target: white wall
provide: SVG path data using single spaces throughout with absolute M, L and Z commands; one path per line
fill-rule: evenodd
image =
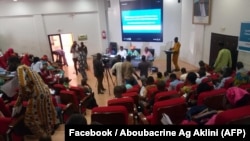
M 62 29 L 62 33 L 73 33 L 75 40 L 78 34 L 83 33 L 89 34 L 89 39 L 86 43 L 90 49 L 91 54 L 92 53 L 101 51 L 102 53 L 108 46 L 108 42 L 113 41 L 126 47 L 130 44 L 127 42 L 122 42 L 121 38 L 120 9 L 118 0 L 110 0 L 111 7 L 105 10 L 105 0 L 47 0 L 24 0 L 16 3 L 9 1 L 0 1 L 0 49 L 5 50 L 10 47 L 14 48 L 19 53 L 29 52 L 37 55 L 50 54 L 47 36 L 49 34 L 58 33 L 57 28 Z M 250 21 L 250 7 L 249 9 L 250 1 L 248 0 L 212 0 L 211 15 L 211 25 L 198 25 L 192 24 L 192 8 L 193 0 L 182 0 L 180 4 L 175 0 L 164 0 L 164 38 L 162 43 L 156 43 L 150 42 L 146 43 L 140 42 L 131 42 L 139 48 L 143 48 L 146 45 L 156 50 L 156 56 L 165 58 L 163 51 L 167 46 L 172 46 L 168 44 L 176 36 L 180 37 L 181 49 L 180 59 L 197 66 L 199 60 L 209 61 L 210 46 L 211 34 L 212 32 L 226 35 L 239 36 L 241 22 L 246 21 Z M 243 62 L 248 69 L 250 69 L 250 57 L 249 53 L 239 52 L 238 56 L 238 60 Z M 103 30 L 107 31 L 109 37 L 105 40 L 101 39 L 101 31 Z M 106 13 L 108 13 L 107 17 L 108 21 L 106 21 Z M 69 17 L 74 13 L 74 17 Z
M 250 10 L 249 6 L 250 4 L 250 0 L 212 0 L 211 11 L 211 25 L 196 25 L 192 24 L 192 6 L 193 0 L 182 0 L 182 20 L 181 29 L 182 49 L 180 57 L 181 59 L 186 61 L 197 66 L 198 66 L 198 61 L 201 59 L 207 62 L 209 62 L 210 47 L 211 33 L 216 33 L 235 36 L 239 36 L 240 32 L 240 23 L 246 21 L 250 21 L 250 15 L 249 17 Z M 238 57 L 238 61 L 243 61 L 246 68 L 250 69 L 250 61 L 246 61 L 250 59 L 249 53 L 239 52 Z M 188 53 L 190 55 L 185 55 Z
M 180 42 L 181 40 L 181 4 L 180 2 L 179 4 L 177 0 L 164 0 L 163 23 L 164 34 L 163 32 L 164 39 L 163 37 L 163 42 L 159 43 L 155 42 L 133 42 L 131 43 L 137 47 L 135 48 L 139 48 L 143 49 L 146 46 L 150 47 L 155 49 L 155 53 L 156 57 L 162 57 L 165 59 L 166 57 L 163 51 L 164 50 L 166 49 L 166 43 L 174 41 L 173 40 L 175 36 L 179 37 Z M 130 42 L 123 42 L 121 36 L 120 10 L 119 1 L 120 0 L 110 0 L 111 6 L 108 10 L 108 14 L 109 30 L 110 41 L 118 42 L 118 46 L 122 45 L 126 48 L 130 46 Z
M 104 2 L 103 0 L 57 0 L 53 1 L 49 0 L 24 0 L 18 2 L 4 1 L 0 1 L 0 48 L 4 51 L 11 46 L 17 52 L 21 54 L 27 52 L 31 53 L 37 56 L 41 56 L 44 54 L 51 55 L 50 50 L 48 38 L 47 36 L 50 34 L 65 34 L 72 33 L 75 40 L 77 40 L 78 35 L 83 34 L 88 34 L 88 40 L 84 43 L 88 46 L 90 55 L 98 52 L 102 52 L 104 48 L 106 48 L 108 41 L 101 39 L 101 30 L 107 30 Z M 60 32 L 57 30 L 60 29 Z

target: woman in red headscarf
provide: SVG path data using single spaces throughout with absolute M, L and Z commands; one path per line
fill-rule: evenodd
M 31 66 L 31 62 L 30 59 L 29 54 L 25 53 L 27 54 L 24 54 L 23 58 L 22 56 L 21 64 L 24 64 L 28 66 Z
M 3 55 L 5 60 L 7 61 L 10 56 L 14 55 L 14 49 L 13 48 L 9 48 L 4 54 L 5 55 Z

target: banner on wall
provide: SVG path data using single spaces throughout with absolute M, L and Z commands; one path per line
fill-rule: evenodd
M 78 36 L 78 41 L 86 41 L 88 38 L 86 34 L 82 34 Z
M 238 51 L 250 52 L 250 22 L 242 22 L 241 25 L 240 35 L 238 45 Z

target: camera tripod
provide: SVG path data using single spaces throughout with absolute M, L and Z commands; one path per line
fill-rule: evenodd
M 110 96 L 110 89 L 109 78 L 110 78 L 113 85 L 114 86 L 115 86 L 115 82 L 113 80 L 109 70 L 109 67 L 105 67 L 104 72 L 105 70 L 104 75 L 105 73 L 104 79 L 106 77 L 108 85 L 109 94 Z

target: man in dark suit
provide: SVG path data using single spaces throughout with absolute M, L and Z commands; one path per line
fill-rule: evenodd
M 95 59 L 93 60 L 94 74 L 94 75 L 97 79 L 97 84 L 98 82 L 97 86 L 98 90 L 98 94 L 104 94 L 105 89 L 104 89 L 103 85 L 102 81 L 103 83 L 104 73 L 104 65 L 101 58 L 102 58 L 102 55 L 99 53 L 97 53 L 97 55 Z
M 209 15 L 209 0 L 195 0 L 194 5 L 194 16 L 200 16 L 204 17 Z

